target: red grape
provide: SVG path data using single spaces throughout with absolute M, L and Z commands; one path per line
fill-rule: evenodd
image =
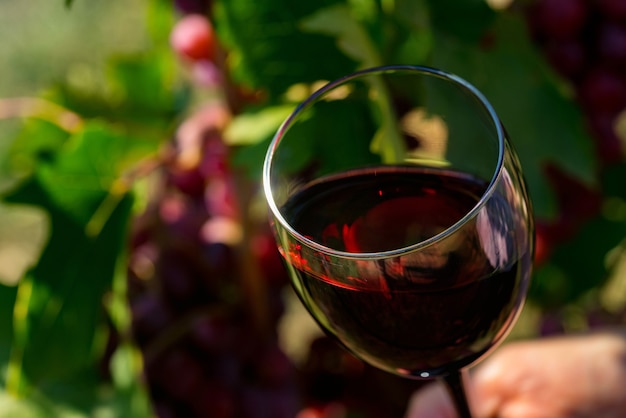
M 268 344 L 259 350 L 256 356 L 256 368 L 258 383 L 267 387 L 279 387 L 287 385 L 291 381 L 294 374 L 294 368 L 292 363 L 283 351 L 275 344 Z
M 564 334 L 565 330 L 562 316 L 557 313 L 545 313 L 541 319 L 540 330 L 540 335 L 545 337 L 546 336 L 557 335 Z
M 203 194 L 205 186 L 205 179 L 196 166 L 191 168 L 185 168 L 173 169 L 168 174 L 171 183 L 183 193 L 192 196 L 200 196 Z
M 545 48 L 545 52 L 549 61 L 554 68 L 562 75 L 569 78 L 576 78 L 582 73 L 586 66 L 587 54 L 583 45 L 577 39 L 567 40 L 555 40 L 548 42 Z
M 236 398 L 232 390 L 219 381 L 206 381 L 196 391 L 191 398 L 190 405 L 195 417 L 200 418 L 236 418 L 242 416 L 238 412 L 240 400 Z
M 198 14 L 191 14 L 184 17 L 176 24 L 171 33 L 170 38 L 170 42 L 173 49 L 182 56 L 191 60 L 214 59 L 216 51 L 216 43 L 215 34 L 211 23 L 205 16 Z
M 220 70 L 213 61 L 206 59 L 198 59 L 198 61 L 194 62 L 192 66 L 191 73 L 194 81 L 198 83 L 198 85 L 209 88 L 215 88 L 220 87 L 223 83 L 223 77 Z
M 626 27 L 615 24 L 616 23 L 607 22 L 598 29 L 597 49 L 600 58 L 604 60 L 611 65 L 622 67 L 626 66 Z
M 170 325 L 172 321 L 172 314 L 158 295 L 146 292 L 131 302 L 132 322 L 132 326 L 133 332 L 137 341 L 141 346 L 147 343 Z
M 612 71 L 604 68 L 597 68 L 588 74 L 582 82 L 580 89 L 580 95 L 584 106 L 589 109 L 595 112 L 613 112 L 618 111 L 626 105 L 626 82 L 619 75 Z
M 176 347 L 163 353 L 158 357 L 147 363 L 147 373 L 153 383 L 163 390 L 170 396 L 175 399 L 184 401 L 188 401 L 193 398 L 194 393 L 202 386 L 205 379 L 199 360 L 193 356 L 190 352 L 180 347 Z
M 286 284 L 289 280 L 285 266 L 276 245 L 272 232 L 267 228 L 262 232 L 255 235 L 251 240 L 251 250 L 257 261 L 261 272 L 264 278 L 268 283 L 275 284 Z
M 607 19 L 622 20 L 626 20 L 626 1 L 622 0 L 598 0 L 597 3 L 599 8 Z
M 615 164 L 621 162 L 624 156 L 624 152 L 622 142 L 617 134 L 615 126 L 615 116 L 610 113 L 597 112 L 599 113 L 591 113 L 588 117 L 590 130 L 595 139 L 594 143 L 595 145 L 597 154 L 601 161 L 607 164 Z
M 553 239 L 550 234 L 550 228 L 546 225 L 536 221 L 535 228 L 535 233 L 536 237 L 535 242 L 535 247 L 534 264 L 538 267 L 546 263 L 550 258 L 554 244 Z
M 570 38 L 578 34 L 584 25 L 588 15 L 587 5 L 584 0 L 543 0 L 536 3 L 535 7 L 531 11 L 533 21 L 537 30 L 542 34 L 551 38 L 560 39 Z

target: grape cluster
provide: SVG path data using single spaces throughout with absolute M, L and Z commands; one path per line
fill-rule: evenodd
M 626 2 L 622 0 L 533 0 L 525 10 L 530 31 L 533 40 L 554 70 L 569 84 L 583 113 L 584 121 L 592 139 L 601 169 L 624 161 L 624 149 L 615 127 L 618 117 L 626 107 Z M 557 196 L 561 217 L 554 222 L 538 222 L 536 260 L 539 265 L 547 260 L 554 246 L 572 237 L 583 223 L 597 214 L 601 206 L 601 191 L 591 189 L 555 167 L 547 167 L 546 175 Z
M 618 118 L 626 108 L 626 0 L 534 0 L 526 10 L 531 35 L 550 65 L 571 86 L 581 110 L 593 142 L 601 170 L 609 166 L 624 162 L 624 149 L 615 127 Z M 598 214 L 602 205 L 602 190 L 595 190 L 582 184 L 576 179 L 553 166 L 547 166 L 546 172 L 547 177 L 557 197 L 557 202 L 560 209 L 559 218 L 553 222 L 538 221 L 537 226 L 537 236 L 536 261 L 539 265 L 549 259 L 552 248 L 562 242 L 572 239 L 574 235 L 585 222 Z M 572 330 L 592 329 L 623 324 L 626 311 L 610 312 L 597 301 L 574 313 L 559 309 L 544 314 L 541 320 L 539 334 L 544 335 L 558 334 Z
M 146 380 L 158 417 L 190 417 L 293 418 L 299 405 L 294 366 L 278 345 L 275 329 L 282 312 L 281 288 L 286 282 L 284 270 L 280 268 L 280 256 L 274 246 L 263 245 L 272 239 L 269 229 L 263 225 L 244 226 L 235 175 L 228 165 L 228 148 L 223 144 L 220 129 L 228 118 L 227 110 L 218 103 L 208 105 L 184 122 L 178 129 L 173 150 L 159 174 L 149 208 L 134 222 L 128 276 L 133 335 L 144 356 Z
M 600 161 L 605 164 L 620 163 L 623 159 L 623 149 L 614 127 L 618 115 L 626 106 L 626 3 L 622 0 L 536 0 L 528 10 L 528 19 L 533 37 L 555 70 L 571 83 L 576 93 L 576 97 L 584 112 Z

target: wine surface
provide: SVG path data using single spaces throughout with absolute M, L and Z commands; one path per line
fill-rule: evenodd
M 359 357 L 373 365 L 393 373 L 423 378 L 430 378 L 469 364 L 481 356 L 506 334 L 522 304 L 525 288 L 520 282 L 526 275 L 510 244 L 515 241 L 515 231 L 506 216 L 510 211 L 503 196 L 494 195 L 499 203 L 495 216 L 489 216 L 487 209 L 480 214 L 490 219 L 482 222 L 476 217 L 448 237 L 432 245 L 398 257 L 351 260 L 336 257 L 325 265 L 319 252 L 302 249 L 303 245 L 291 243 L 285 251 L 296 290 L 306 307 L 323 328 Z M 476 205 L 487 187 L 485 183 L 465 174 L 436 169 L 396 168 L 354 171 L 322 179 L 296 193 L 282 209 L 286 219 L 300 233 L 329 248 L 352 253 L 368 253 L 398 249 L 431 238 L 456 223 Z M 510 250 L 514 257 L 495 266 L 485 247 L 494 247 L 493 242 L 500 242 L 500 251 Z

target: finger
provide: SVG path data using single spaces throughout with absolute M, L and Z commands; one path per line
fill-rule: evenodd
M 456 418 L 457 416 L 451 400 L 446 390 L 443 385 L 437 382 L 428 385 L 416 392 L 412 397 L 410 401 L 406 417 L 404 418 Z

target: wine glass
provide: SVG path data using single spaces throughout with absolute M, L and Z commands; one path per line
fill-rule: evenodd
M 530 202 L 518 159 L 493 108 L 477 89 L 459 77 L 437 69 L 414 66 L 388 66 L 363 70 L 329 83 L 306 98 L 284 122 L 270 144 L 263 170 L 263 185 L 278 246 L 299 298 L 323 330 L 362 360 L 387 372 L 413 379 L 443 379 L 451 393 L 460 416 L 471 417 L 464 385 L 467 368 L 483 358 L 507 336 L 523 306 L 531 273 L 534 242 L 534 227 Z

